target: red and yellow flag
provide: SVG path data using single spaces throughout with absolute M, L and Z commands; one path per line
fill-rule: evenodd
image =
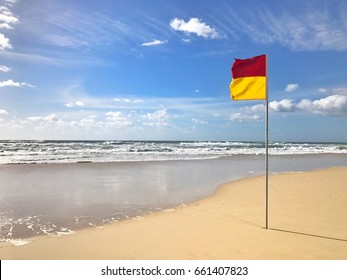
M 267 100 L 266 77 L 266 55 L 261 55 L 246 59 L 235 59 L 231 69 L 232 73 L 232 81 L 230 85 L 230 89 L 231 95 L 233 100 Z

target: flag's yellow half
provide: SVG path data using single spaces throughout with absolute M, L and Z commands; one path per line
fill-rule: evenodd
M 266 77 L 264 76 L 254 76 L 252 77 L 245 77 L 233 79 L 230 85 L 230 89 L 231 95 L 233 100 L 262 100 L 266 99 Z

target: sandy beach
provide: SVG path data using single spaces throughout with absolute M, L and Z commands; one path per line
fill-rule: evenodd
M 335 167 L 310 172 L 281 174 L 270 176 L 270 203 L 269 230 L 264 229 L 265 219 L 265 198 L 264 177 L 248 178 L 220 186 L 214 195 L 180 208 L 164 212 L 151 214 L 141 218 L 128 220 L 100 228 L 81 230 L 73 234 L 60 237 L 41 236 L 33 238 L 28 245 L 16 246 L 6 243 L 0 243 L 0 259 L 7 259 L 184 259 L 336 259 L 347 259 L 347 167 Z

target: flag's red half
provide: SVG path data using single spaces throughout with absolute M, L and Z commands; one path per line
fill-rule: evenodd
M 257 56 L 247 59 L 235 59 L 235 61 L 232 66 L 232 76 L 234 79 L 244 77 L 265 76 L 266 76 L 266 55 L 259 55 L 261 56 Z

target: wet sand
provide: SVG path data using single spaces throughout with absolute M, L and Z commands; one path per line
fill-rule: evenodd
M 86 228 L 92 228 L 109 224 L 113 222 L 144 215 L 187 204 L 212 195 L 220 184 L 250 177 L 255 177 L 264 174 L 264 155 L 240 155 L 217 159 L 205 160 L 173 161 L 88 163 L 33 164 L 15 165 L 0 165 L 0 241 L 23 243 L 28 238 L 39 235 L 59 235 L 66 234 Z M 347 166 L 347 155 L 316 155 L 270 156 L 271 173 L 282 172 L 304 171 L 334 166 Z
M 347 259 L 347 167 L 337 167 L 301 173 L 290 173 L 270 176 L 270 203 L 269 230 L 264 229 L 265 221 L 265 198 L 264 177 L 248 178 L 219 187 L 214 195 L 177 209 L 160 213 L 154 213 L 141 218 L 128 220 L 99 228 L 80 230 L 73 234 L 60 237 L 42 236 L 33 238 L 29 244 L 22 246 L 15 246 L 8 243 L 0 243 L 0 259 L 173 259 L 319 259 Z

